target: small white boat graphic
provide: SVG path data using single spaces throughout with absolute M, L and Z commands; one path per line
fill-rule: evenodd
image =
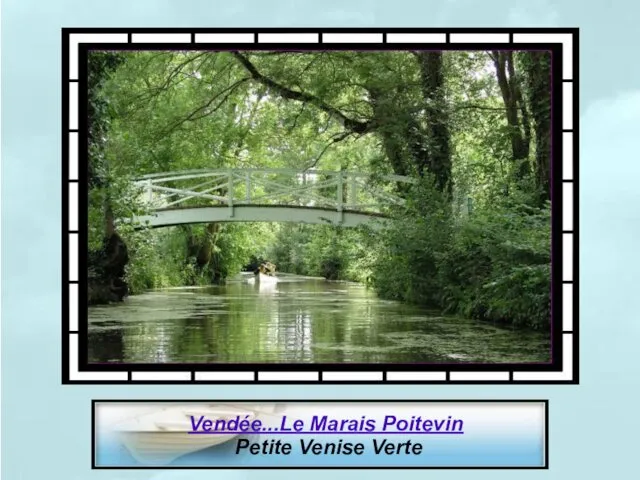
M 161 408 L 157 412 L 148 413 L 135 417 L 116 425 L 114 429 L 122 442 L 135 459 L 142 464 L 165 465 L 183 455 L 224 443 L 243 433 L 217 433 L 197 434 L 189 433 L 193 430 L 192 415 L 196 421 L 202 416 L 214 422 L 219 419 L 230 420 L 239 415 L 241 420 L 247 419 L 251 422 L 259 418 L 263 421 L 266 416 L 272 417 L 275 410 L 275 405 L 186 405 Z

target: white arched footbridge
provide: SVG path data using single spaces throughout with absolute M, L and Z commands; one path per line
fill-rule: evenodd
M 347 227 L 354 227 L 364 224 L 378 225 L 386 217 L 389 207 L 404 203 L 395 192 L 398 184 L 415 183 L 413 178 L 391 175 L 375 175 L 351 172 L 310 170 L 303 172 L 285 169 L 216 169 L 145 175 L 134 183 L 141 191 L 141 199 L 149 214 L 133 217 L 133 222 L 140 227 L 160 227 L 184 224 L 226 222 L 293 222 L 315 224 L 332 224 Z

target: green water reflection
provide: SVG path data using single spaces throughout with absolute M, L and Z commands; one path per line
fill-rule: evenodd
M 374 293 L 359 285 L 327 282 L 323 280 L 286 276 L 276 285 L 251 285 L 243 274 L 221 287 L 161 290 L 131 297 L 121 304 L 89 308 L 89 362 L 163 363 L 346 363 L 465 363 L 470 362 L 493 363 L 550 362 L 549 334 L 524 332 L 454 317 L 441 316 L 420 308 L 378 299 Z

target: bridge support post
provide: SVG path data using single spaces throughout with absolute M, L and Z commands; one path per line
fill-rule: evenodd
M 351 174 L 350 177 L 350 197 L 348 201 L 348 204 L 352 207 L 350 208 L 355 209 L 357 204 L 358 204 L 357 199 L 357 178 L 355 174 Z
M 246 192 L 245 199 L 248 204 L 252 203 L 251 202 L 251 172 L 247 171 L 245 174 Z
M 229 214 L 229 218 L 233 218 L 234 216 L 233 192 L 233 172 L 230 168 L 228 171 L 228 196 Z
M 147 197 L 149 204 L 152 204 L 153 202 L 153 192 L 152 181 L 150 178 L 147 182 L 146 189 Z

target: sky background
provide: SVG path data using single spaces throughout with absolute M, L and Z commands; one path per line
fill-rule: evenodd
M 420 478 L 494 480 L 590 478 L 595 477 L 628 478 L 634 470 L 639 420 L 635 412 L 640 386 L 638 283 L 640 232 L 640 163 L 637 138 L 640 131 L 640 67 L 637 32 L 640 4 L 631 0 L 500 1 L 442 0 L 347 1 L 325 0 L 321 2 L 268 1 L 110 0 L 93 1 L 11 0 L 2 2 L 2 171 L 2 478 L 13 480 L 130 480 L 279 479 L 298 478 L 302 472 L 214 471 L 90 471 L 90 399 L 96 398 L 416 398 L 549 398 L 551 416 L 550 471 L 402 471 L 402 479 Z M 577 386 L 370 386 L 355 388 L 347 386 L 61 386 L 60 381 L 60 176 L 60 27 L 291 27 L 295 26 L 410 27 L 512 27 L 551 26 L 580 27 L 581 123 L 580 214 L 581 224 L 581 384 Z M 373 480 L 390 476 L 382 472 L 331 472 L 331 478 L 353 478 L 357 473 Z M 307 480 L 326 478 L 327 471 L 304 472 Z

